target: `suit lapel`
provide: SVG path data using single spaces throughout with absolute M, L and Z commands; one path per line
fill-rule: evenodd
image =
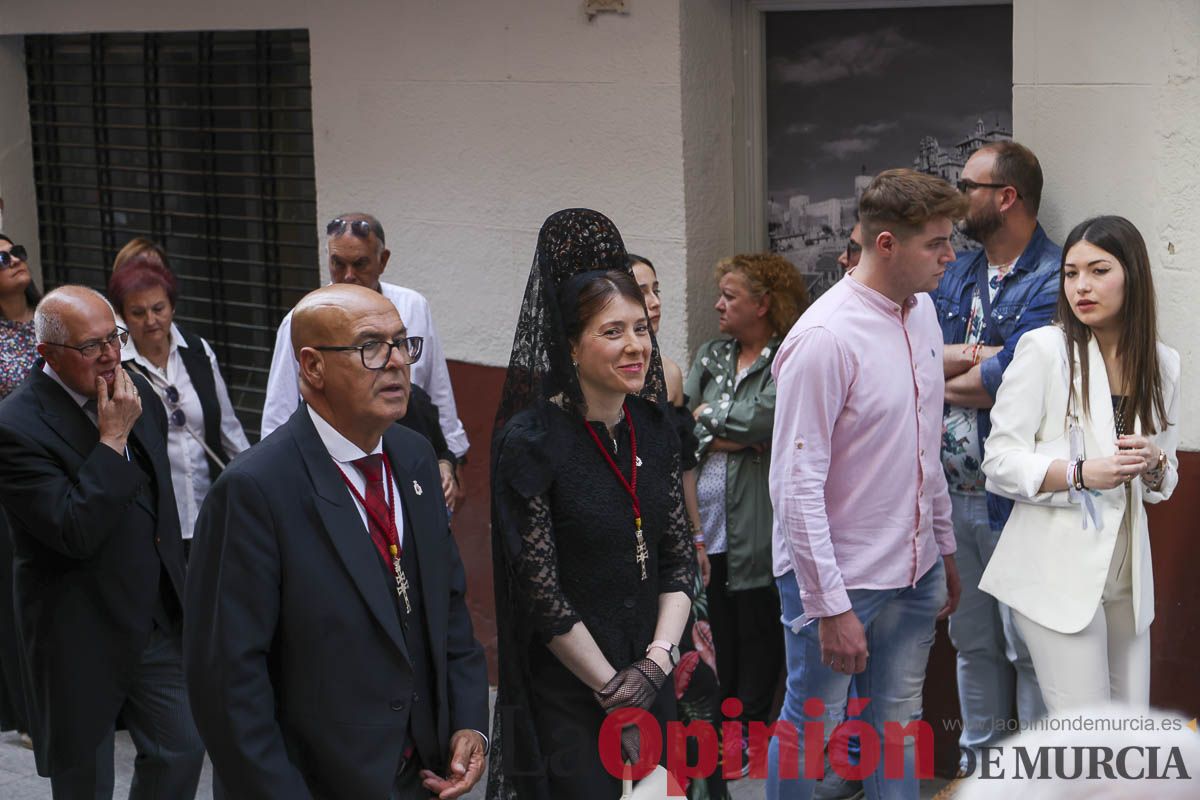
M 447 577 L 445 573 L 444 543 L 438 541 L 438 535 L 448 535 L 444 525 L 440 525 L 438 504 L 444 502 L 440 484 L 432 485 L 415 471 L 410 454 L 399 440 L 384 433 L 384 448 L 400 492 L 409 523 L 405 531 L 406 547 L 410 540 L 415 542 L 418 567 L 421 579 L 421 596 L 431 641 L 436 641 L 445 629 Z
M 387 583 L 382 579 L 378 554 L 339 472 L 320 439 L 308 414 L 307 406 L 302 404 L 289 424 L 293 425 L 295 439 L 312 482 L 317 510 L 334 548 L 372 614 L 399 650 L 411 661 L 403 636 L 395 602 L 390 595 Z
M 165 486 L 160 482 L 160 476 L 170 474 L 170 465 L 164 448 L 160 442 L 156 446 L 156 442 L 144 413 L 136 422 L 128 438 L 129 456 L 134 456 L 135 448 L 140 448 L 149 468 L 149 479 L 155 488 L 158 508 L 151 507 L 149 498 L 143 493 L 138 494 L 136 501 L 161 519 L 168 502 L 174 508 L 174 498 L 173 487 L 169 484 Z
M 1088 343 L 1089 375 L 1089 399 L 1092 434 L 1099 449 L 1098 456 L 1112 456 L 1116 451 L 1114 432 L 1114 420 L 1110 387 L 1104 362 L 1096 338 L 1091 336 Z
M 99 440 L 99 431 L 72 397 L 50 377 L 41 372 L 34 374 L 34 390 L 38 397 L 47 426 L 82 458 L 86 459 Z

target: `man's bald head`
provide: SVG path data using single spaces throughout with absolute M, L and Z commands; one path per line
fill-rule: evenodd
M 104 297 L 90 288 L 76 285 L 67 285 L 49 292 L 36 307 L 34 321 L 39 353 L 68 387 L 85 397 L 95 397 L 97 393 L 97 380 L 102 378 L 110 391 L 120 365 L 120 344 L 113 309 Z M 84 356 L 78 348 L 99 343 L 99 352 L 93 357 Z
M 396 309 L 382 294 L 355 284 L 338 283 L 322 287 L 307 294 L 296 306 L 293 312 L 291 328 L 291 340 L 294 352 L 298 355 L 303 347 L 344 344 L 339 338 L 344 336 L 353 319 L 364 314 L 383 313 Z
M 39 303 L 35 311 L 35 334 L 39 343 L 46 342 L 61 344 L 69 343 L 70 335 L 69 324 L 83 315 L 94 313 L 102 315 L 106 311 L 112 316 L 115 324 L 115 315 L 111 305 L 103 295 L 89 287 L 78 285 L 66 285 L 55 289 L 45 295 Z
M 333 284 L 313 291 L 303 298 L 293 312 L 291 327 L 292 344 L 299 363 L 302 396 L 313 409 L 343 435 L 369 452 L 385 428 L 406 414 L 409 389 L 409 369 L 406 350 L 393 348 L 391 344 L 406 337 L 407 332 L 394 305 L 380 293 L 356 284 Z M 387 361 L 377 369 L 366 367 L 360 346 L 375 342 L 374 352 L 379 352 L 380 343 L 389 348 Z

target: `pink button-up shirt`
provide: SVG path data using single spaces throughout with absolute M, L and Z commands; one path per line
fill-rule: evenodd
M 794 571 L 807 619 L 831 616 L 851 609 L 847 589 L 888 589 L 914 585 L 943 555 L 955 552 L 950 500 L 940 458 L 944 386 L 941 333 L 930 297 L 923 293 L 909 298 L 902 307 L 848 274 L 814 303 L 789 332 L 772 364 L 777 390 L 769 489 L 774 509 L 774 573 L 777 577 Z

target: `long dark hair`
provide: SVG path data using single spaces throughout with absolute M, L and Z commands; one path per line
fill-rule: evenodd
M 42 295 L 32 278 L 27 286 L 24 292 L 28 308 L 35 309 L 42 297 Z M 7 242 L 11 245 L 15 245 L 15 243 L 11 238 L 0 232 L 0 240 Z M 0 312 L 0 318 L 4 318 L 2 312 Z
M 1083 240 L 1105 251 L 1120 262 L 1125 276 L 1124 300 L 1122 305 L 1118 346 L 1123 358 L 1124 387 L 1112 387 L 1113 391 L 1126 394 L 1130 420 L 1140 420 L 1143 433 L 1151 435 L 1167 424 L 1166 413 L 1157 348 L 1157 309 L 1149 256 L 1143 237 L 1130 221 L 1120 216 L 1106 215 L 1088 219 L 1073 228 L 1063 245 L 1062 265 L 1070 249 Z M 1090 328 L 1076 317 L 1065 289 L 1065 270 L 1061 269 L 1056 316 L 1066 335 L 1071 392 L 1074 392 L 1075 360 L 1070 354 L 1077 354 L 1081 378 L 1082 400 L 1084 412 L 1090 414 L 1088 344 L 1093 334 Z

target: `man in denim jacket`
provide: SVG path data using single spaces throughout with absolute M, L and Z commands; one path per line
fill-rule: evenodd
M 984 249 L 965 254 L 949 265 L 933 296 L 943 332 L 946 389 L 942 459 L 951 495 L 963 593 L 961 603 L 950 621 L 950 637 L 956 648 L 959 696 L 964 726 L 960 737 L 961 767 L 968 768 L 981 747 L 992 746 L 1005 735 L 1015 695 L 1019 715 L 1023 722 L 1043 715 L 1045 710 L 1027 649 L 1013 626 L 1009 610 L 977 587 L 1010 512 L 1012 501 L 986 493 L 980 465 L 984 442 L 990 430 L 989 411 L 1021 335 L 1050 322 L 1057 302 L 1061 248 L 1050 240 L 1037 221 L 1043 178 L 1037 158 L 1028 148 L 1009 140 L 980 147 L 966 162 L 958 186 L 971 203 L 962 227 Z M 985 283 L 988 292 L 977 291 Z

